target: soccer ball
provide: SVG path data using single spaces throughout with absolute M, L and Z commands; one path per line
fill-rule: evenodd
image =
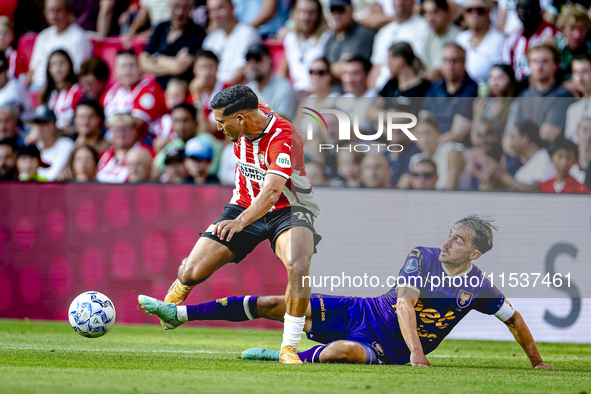
M 116 315 L 115 308 L 111 300 L 102 293 L 94 291 L 90 291 L 81 294 L 74 299 L 70 305 L 68 315 L 69 321 L 72 327 L 79 335 L 90 338 L 94 338 L 102 336 L 108 332 L 114 324 Z

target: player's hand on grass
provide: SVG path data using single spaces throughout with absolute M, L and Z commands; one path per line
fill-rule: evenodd
M 558 370 L 559 368 L 546 364 L 544 362 L 540 362 L 533 366 L 534 369 L 543 369 Z
M 427 367 L 431 367 L 431 365 L 427 359 L 423 352 L 416 351 L 411 353 L 410 361 L 412 366 Z
M 235 220 L 226 220 L 218 223 L 214 225 L 212 232 L 213 235 L 217 235 L 220 239 L 225 240 L 229 242 L 232 238 L 234 234 L 240 232 L 244 227 L 239 221 Z

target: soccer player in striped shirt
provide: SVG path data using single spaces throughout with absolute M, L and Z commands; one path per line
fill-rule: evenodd
M 239 263 L 261 242 L 268 238 L 275 253 L 287 269 L 288 285 L 284 299 L 284 333 L 279 362 L 300 365 L 297 349 L 305 323 L 305 312 L 309 304 L 310 288 L 301 286 L 303 276 L 308 276 L 311 258 L 321 237 L 314 230 L 314 219 L 320 213 L 311 188 L 305 176 L 303 141 L 288 121 L 278 116 L 267 107 L 260 105 L 257 95 L 247 86 L 237 85 L 221 91 L 212 100 L 211 105 L 219 129 L 233 141 L 237 164 L 235 172 L 235 188 L 232 199 L 218 219 L 203 233 L 190 254 L 182 263 L 178 272 L 178 278 L 171 287 L 165 299 L 169 303 L 180 305 L 195 286 L 210 277 L 217 269 L 230 262 Z M 176 327 L 175 323 L 161 318 L 163 326 L 170 329 Z M 239 300 L 240 306 L 256 303 L 256 298 Z

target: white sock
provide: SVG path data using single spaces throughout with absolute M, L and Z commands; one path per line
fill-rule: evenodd
M 284 318 L 284 326 L 283 341 L 281 345 L 281 349 L 287 346 L 292 346 L 297 349 L 304 329 L 305 321 L 305 317 L 295 317 L 285 313 Z
M 178 320 L 183 323 L 188 321 L 187 307 L 185 306 L 177 306 L 177 312 L 176 312 Z

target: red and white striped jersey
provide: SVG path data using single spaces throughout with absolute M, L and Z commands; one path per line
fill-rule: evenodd
M 285 177 L 287 181 L 280 197 L 270 211 L 274 211 L 290 206 L 300 206 L 307 209 L 317 217 L 321 211 L 315 200 L 311 186 L 305 177 L 304 150 L 302 139 L 290 122 L 278 116 L 265 107 L 259 106 L 260 110 L 268 116 L 269 122 L 262 134 L 257 138 L 253 140 L 243 137 L 234 143 L 234 151 L 237 161 L 235 176 L 235 187 L 231 204 L 236 204 L 248 208 L 263 188 L 265 178 L 267 174 L 273 174 Z
M 514 68 L 516 78 L 518 81 L 530 75 L 531 71 L 528 63 L 527 54 L 530 49 L 538 45 L 542 45 L 547 38 L 556 36 L 558 30 L 554 25 L 550 24 L 543 19 L 536 30 L 529 38 L 525 36 L 522 28 L 513 33 L 505 42 L 502 59 L 504 63 L 510 65 Z
M 162 115 L 166 113 L 166 108 L 163 90 L 154 79 L 148 77 L 144 77 L 129 89 L 125 88 L 120 82 L 117 82 L 104 93 L 101 102 L 105 111 L 106 119 L 108 123 L 114 114 L 121 113 L 131 113 L 132 116 L 140 119 L 149 124 L 159 119 Z
M 82 98 L 83 94 L 78 83 L 77 83 L 69 87 L 59 90 L 55 90 L 51 93 L 48 105 L 55 113 L 57 120 L 56 124 L 60 129 L 70 125 L 73 119 L 75 106 Z

